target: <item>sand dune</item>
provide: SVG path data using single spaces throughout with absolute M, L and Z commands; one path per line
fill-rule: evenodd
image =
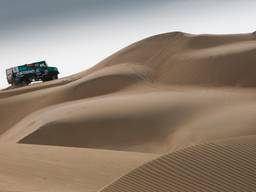
M 115 182 L 101 190 L 103 192 L 116 192 L 120 191 L 125 192 L 136 192 L 151 191 L 172 192 L 176 191 L 189 192 L 196 192 L 201 191 L 205 192 L 228 191 L 238 192 L 242 191 L 251 192 L 255 190 L 256 184 L 255 169 L 256 171 L 256 158 L 255 160 L 256 150 L 255 145 L 241 145 L 237 144 L 231 145 L 225 145 L 207 144 L 205 145 L 190 147 L 186 149 L 163 156 L 132 171 Z
M 175 33 L 170 33 L 152 37 L 134 44 L 123 50 L 122 50 L 99 64 L 102 67 L 123 63 L 132 62 L 151 67 L 153 71 L 153 81 L 168 84 L 203 85 L 220 86 L 255 86 L 255 64 L 254 66 L 255 56 L 256 40 L 255 36 L 251 34 L 233 35 L 201 35 L 195 36 L 177 32 Z
M 256 34 L 210 35 L 195 35 L 177 32 L 154 36 L 135 43 L 114 54 L 90 69 L 56 81 L 36 84 L 26 87 L 0 91 L 0 169 L 0 191 L 97 191 L 104 186 L 109 186 L 102 191 L 137 191 L 141 189 L 150 191 L 166 191 L 171 186 L 170 190 L 188 191 L 190 185 L 195 185 L 194 191 L 217 191 L 250 191 L 256 180 L 245 175 L 245 181 L 236 175 L 237 173 L 246 174 L 247 164 L 240 159 L 245 157 L 252 162 L 251 169 L 255 168 L 253 162 L 256 131 L 255 127 L 256 103 Z M 204 163 L 211 171 L 213 166 L 227 171 L 215 173 L 222 175 L 225 180 L 221 181 L 210 171 L 199 169 L 199 165 Z M 228 154 L 233 154 L 237 160 L 238 172 L 232 172 L 231 167 L 223 167 L 222 162 L 230 161 L 232 167 L 234 163 Z M 170 154 L 137 169 L 139 165 L 166 153 Z M 135 170 L 114 183 L 112 182 L 133 169 Z M 197 183 L 194 176 L 202 176 Z M 205 162 L 203 157 L 215 160 Z M 185 168 L 181 170 L 176 165 L 181 164 Z M 155 186 L 147 185 L 148 182 L 155 182 Z M 145 177 L 150 173 L 154 174 L 152 178 Z M 215 144 L 200 145 L 209 142 Z M 192 164 L 187 164 L 190 157 Z M 186 147 L 199 145 L 190 149 Z M 243 181 L 240 187 L 236 184 Z M 131 187 L 132 181 L 137 184 Z M 160 171 L 166 167 L 166 172 Z M 192 175 L 186 172 L 192 170 Z M 167 178 L 173 178 L 174 183 Z M 233 186 L 228 184 L 229 179 Z M 245 187 L 246 182 L 251 182 Z

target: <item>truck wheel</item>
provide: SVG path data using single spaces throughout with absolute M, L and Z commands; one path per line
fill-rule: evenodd
M 30 84 L 32 82 L 28 79 L 24 79 L 21 83 L 22 86 L 26 86 Z
M 45 78 L 40 79 L 44 82 L 46 82 L 48 80 Z
M 10 85 L 12 85 L 12 87 L 19 87 L 19 84 L 18 84 L 14 82 Z
M 58 75 L 53 75 L 51 79 L 54 80 L 58 79 Z

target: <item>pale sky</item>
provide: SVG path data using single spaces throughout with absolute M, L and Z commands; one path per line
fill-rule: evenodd
M 256 1 L 252 0 L 139 0 L 40 0 L 0 0 L 0 87 L 3 88 L 7 86 L 5 71 L 6 68 L 32 62 L 43 60 L 47 61 L 49 65 L 59 67 L 61 77 L 76 73 L 89 68 L 93 66 L 108 56 L 134 42 L 156 34 L 174 31 L 180 31 L 197 34 L 206 33 L 218 34 L 235 33 L 248 33 L 256 30 Z

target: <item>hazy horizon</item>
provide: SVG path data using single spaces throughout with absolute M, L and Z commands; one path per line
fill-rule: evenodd
M 46 60 L 49 65 L 58 67 L 61 73 L 61 77 L 73 74 L 89 68 L 120 49 L 125 47 L 134 42 L 153 35 L 174 31 L 180 31 L 197 34 L 206 33 L 217 34 L 240 33 L 247 33 L 255 31 L 256 27 L 253 24 L 256 13 L 253 8 L 256 6 L 256 1 L 244 0 L 245 1 L 237 0 L 201 0 L 197 1 L 187 0 L 182 1 L 172 0 L 161 0 L 157 1 L 149 0 L 135 1 L 107 0 L 47 0 L 43 1 L 35 0 L 0 0 L 0 52 L 1 50 L 0 65 L 0 87 L 3 88 L 7 86 L 5 73 L 5 69 L 9 67 L 41 60 Z

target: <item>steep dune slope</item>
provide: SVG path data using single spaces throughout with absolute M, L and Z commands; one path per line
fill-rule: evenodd
M 255 66 L 256 36 L 252 34 L 228 35 L 196 35 L 198 36 L 177 32 L 158 35 L 136 43 L 106 59 L 97 66 L 102 67 L 119 64 L 121 63 L 132 62 L 150 67 L 153 71 L 153 78 L 154 82 L 159 82 L 167 84 L 204 85 L 219 86 L 256 86 L 255 75 Z
M 218 191 L 247 192 L 251 192 L 255 191 L 256 183 L 256 145 L 227 145 L 205 144 L 207 145 L 195 146 L 166 155 L 165 155 L 134 170 L 122 177 L 112 184 L 104 188 L 101 192 L 150 192 L 154 192 L 158 191 L 165 192 L 174 192 L 178 191 L 185 192 L 214 192 Z

